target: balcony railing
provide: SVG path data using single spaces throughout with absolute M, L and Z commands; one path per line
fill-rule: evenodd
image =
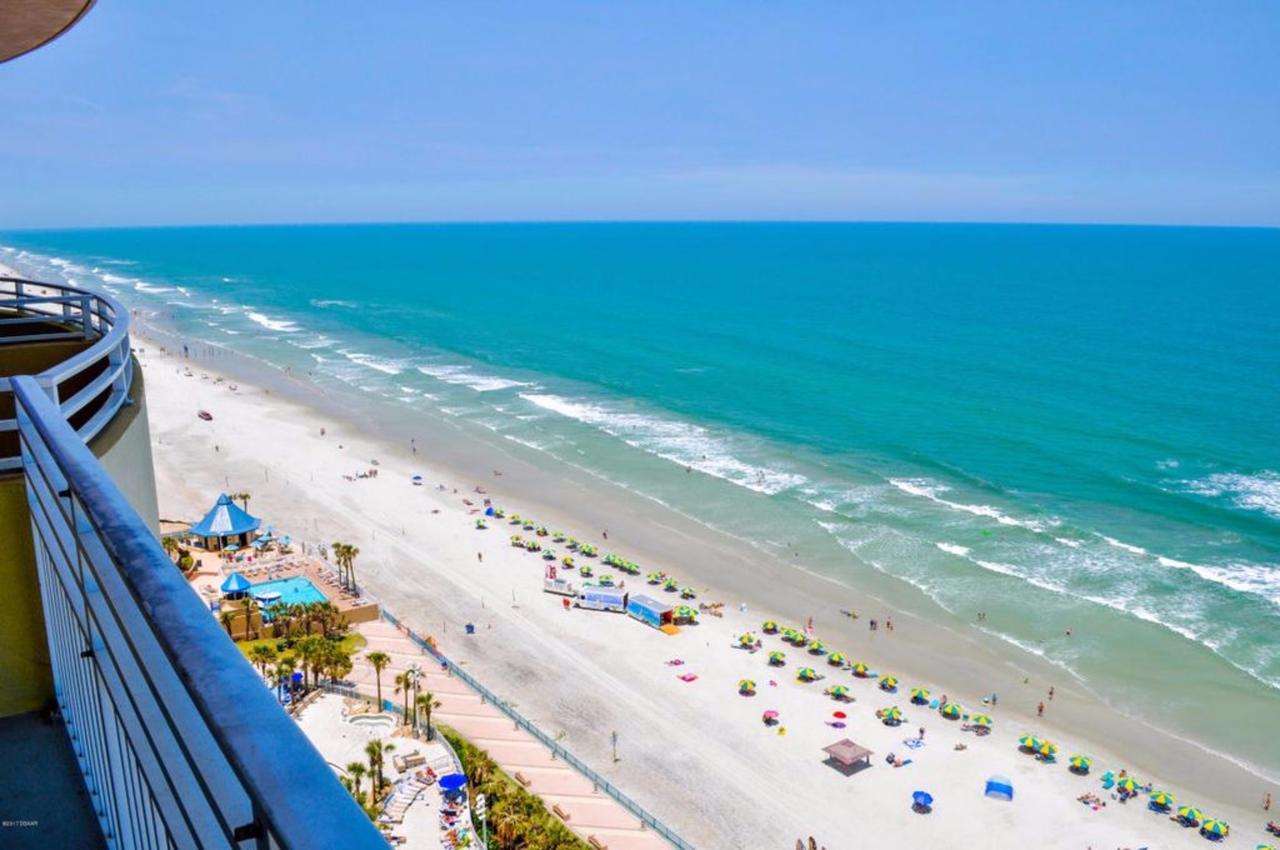
M 57 702 L 107 842 L 114 848 L 259 848 L 385 850 L 388 844 L 211 616 L 92 453 L 38 378 L 23 376 L 10 379 L 35 544 L 39 580 Z M 81 304 L 87 331 L 95 308 Z
M 134 364 L 130 356 L 126 309 L 111 296 L 64 284 L 45 283 L 0 276 L 0 346 L 46 342 L 83 342 L 83 349 L 34 375 L 35 381 L 56 401 L 64 417 L 72 426 L 86 443 L 98 434 L 129 399 Z M 9 378 L 0 376 L 0 472 L 18 468 L 17 444 L 12 435 L 16 429 Z

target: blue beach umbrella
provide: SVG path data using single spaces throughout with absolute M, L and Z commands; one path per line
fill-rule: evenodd
M 927 811 L 931 806 L 933 802 L 933 798 L 928 792 L 922 791 L 916 791 L 912 793 L 913 807 L 921 811 Z
M 248 590 L 252 586 L 248 579 L 238 572 L 232 572 L 221 586 L 222 593 L 242 593 Z
M 439 786 L 442 790 L 449 791 L 455 791 L 459 790 L 467 785 L 467 779 L 465 775 L 460 773 L 452 773 L 444 776 L 439 779 Z

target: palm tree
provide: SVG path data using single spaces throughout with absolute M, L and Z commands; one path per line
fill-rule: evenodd
M 250 633 L 253 623 L 253 613 L 259 609 L 259 604 L 255 598 L 247 594 L 241 601 L 242 610 L 246 623 L 246 634 Z M 254 638 L 258 637 L 259 633 L 259 629 L 252 629 Z
M 381 687 L 381 673 L 387 667 L 391 660 L 390 656 L 383 652 L 379 651 L 374 651 L 367 654 L 366 658 L 375 671 L 378 704 L 379 712 L 383 707 L 383 701 Z
M 181 550 L 176 538 L 166 536 L 162 538 L 162 547 L 171 560 L 176 558 L 177 553 Z
M 246 491 L 242 491 L 231 495 L 230 498 L 233 500 L 242 500 L 244 508 L 247 511 L 249 501 L 251 498 L 251 493 Z
M 234 640 L 232 632 L 232 628 L 236 615 L 232 610 L 223 610 L 219 616 L 219 621 L 227 631 L 228 637 Z
M 302 668 L 304 681 L 314 685 L 318 669 L 323 665 L 323 654 L 326 642 L 318 637 L 309 635 L 299 640 L 295 647 L 295 651 Z M 310 672 L 310 679 L 307 678 Z
M 352 782 L 353 786 L 353 793 L 357 801 L 363 805 L 362 795 L 360 788 L 361 779 L 366 775 L 367 770 L 364 764 L 360 762 L 351 762 L 346 767 L 346 771 Z
M 404 697 L 404 707 L 403 716 L 405 725 L 410 722 L 409 705 L 409 698 L 412 687 L 410 675 L 407 672 L 396 675 L 395 680 L 395 693 L 403 693 Z
M 369 766 L 373 776 L 374 788 L 372 796 L 372 800 L 376 802 L 383 784 L 383 770 L 385 754 L 395 749 L 393 744 L 374 739 L 366 744 L 365 751 L 369 762 Z
M 412 707 L 413 711 L 411 724 L 416 724 L 417 718 L 417 697 L 419 693 L 422 674 L 421 668 L 415 663 L 409 665 L 405 672 L 405 675 L 412 690 L 413 696 L 412 700 L 407 703 L 406 710 Z
M 336 540 L 332 545 L 333 555 L 338 564 L 340 571 L 340 579 L 345 587 L 349 586 L 352 590 L 356 589 L 354 574 L 354 560 L 360 553 L 359 547 Z
M 349 577 L 349 583 L 350 589 L 354 592 L 358 592 L 358 588 L 355 580 L 354 569 L 354 561 L 359 556 L 360 552 L 359 548 L 353 545 L 346 546 L 346 566 Z
M 292 660 L 292 656 L 287 655 L 277 663 L 273 669 L 275 684 L 278 689 L 282 689 L 287 686 L 292 694 L 292 677 L 295 669 Z
M 424 713 L 427 738 L 428 742 L 433 739 L 433 732 L 431 720 L 433 710 L 440 707 L 441 703 L 435 698 L 433 693 L 429 691 L 418 696 L 415 701 L 416 709 L 420 710 Z
M 277 654 L 274 648 L 265 644 L 256 644 L 249 649 L 249 659 L 259 667 L 264 677 L 266 676 L 266 669 L 267 665 L 274 662 L 277 658 Z

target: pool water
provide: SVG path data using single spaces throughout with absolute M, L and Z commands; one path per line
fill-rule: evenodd
M 325 602 L 328 598 L 307 578 L 300 575 L 286 578 L 273 580 L 255 584 L 251 586 L 250 592 L 256 597 L 266 593 L 279 593 L 281 602 L 289 605 Z

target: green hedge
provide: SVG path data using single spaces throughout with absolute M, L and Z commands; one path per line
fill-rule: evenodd
M 544 806 L 542 800 L 500 769 L 487 752 L 475 746 L 449 727 L 437 725 L 436 730 L 445 737 L 462 761 L 472 794 L 480 792 L 486 795 L 489 829 L 489 850 L 591 850 L 590 846 Z M 477 844 L 480 830 L 477 825 Z

